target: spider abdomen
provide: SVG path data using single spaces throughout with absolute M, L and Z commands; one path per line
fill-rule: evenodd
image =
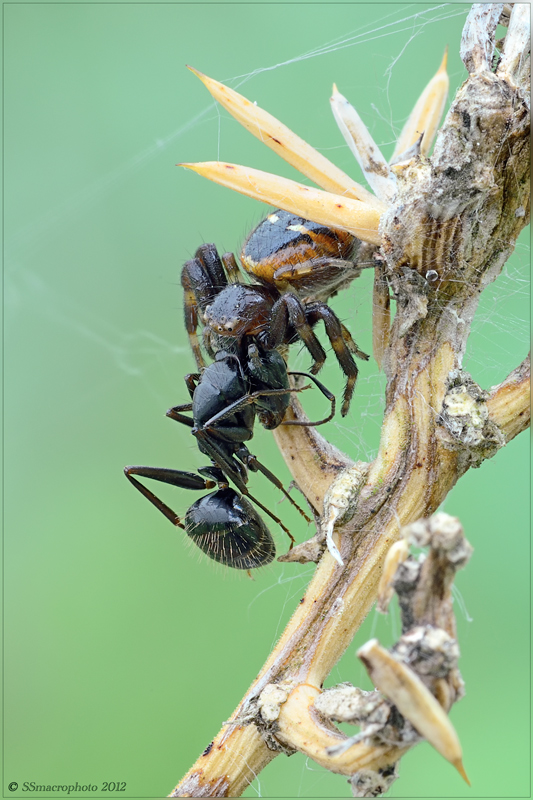
M 329 283 L 330 277 L 326 270 L 313 270 L 313 275 L 307 274 L 298 278 L 290 273 L 299 265 L 306 263 L 310 265 L 330 259 L 348 261 L 352 258 L 355 246 L 359 242 L 352 235 L 344 231 L 327 227 L 279 209 L 266 216 L 245 240 L 241 253 L 241 261 L 247 272 L 268 285 L 274 284 L 283 289 L 287 284 L 296 290 L 303 289 L 311 283 L 316 289 L 322 282 Z

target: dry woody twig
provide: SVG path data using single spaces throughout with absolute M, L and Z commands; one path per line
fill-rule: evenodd
M 210 78 L 196 73 L 218 101 L 252 132 L 322 188 L 315 189 L 244 167 L 214 162 L 186 166 L 224 185 L 312 220 L 347 230 L 366 242 L 376 261 L 374 352 L 386 378 L 385 409 L 378 455 L 369 463 L 354 464 L 312 428 L 279 426 L 273 433 L 298 485 L 322 519 L 316 537 L 292 550 L 291 561 L 318 561 L 316 573 L 282 636 L 232 716 L 173 791 L 174 796 L 239 796 L 267 763 L 281 753 L 299 751 L 349 780 L 355 797 L 373 797 L 386 791 L 397 775 L 399 758 L 424 738 L 466 778 L 458 735 L 447 714 L 463 693 L 450 591 L 455 571 L 465 565 L 471 552 L 457 519 L 435 513 L 447 494 L 467 470 L 478 467 L 529 426 L 529 356 L 498 386 L 483 390 L 461 367 L 480 293 L 499 275 L 530 215 L 529 105 L 529 5 L 474 5 L 465 23 L 460 53 L 469 75 L 454 98 L 439 131 L 447 91 L 446 56 L 417 103 L 401 135 L 391 162 L 387 164 L 348 100 L 335 91 L 332 102 L 341 129 L 376 194 L 362 188 L 265 111 Z M 346 684 L 323 692 L 324 681 L 353 638 L 377 598 L 383 611 L 396 591 L 402 615 L 402 636 L 389 650 L 374 640 L 359 648 L 359 654 L 377 688 L 369 693 Z M 350 739 L 333 726 L 336 719 L 360 724 L 361 733 Z M 295 395 L 288 413 L 291 419 L 305 419 Z M 408 552 L 412 544 L 429 548 L 426 558 L 416 559 Z M 495 43 L 497 22 L 508 26 L 505 39 Z M 397 311 L 390 326 L 389 306 L 392 299 Z

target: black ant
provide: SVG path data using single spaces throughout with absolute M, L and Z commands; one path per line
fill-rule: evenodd
M 247 498 L 251 500 L 280 525 L 290 538 L 292 548 L 294 539 L 282 521 L 248 492 L 248 469 L 261 473 L 281 490 L 307 521 L 312 521 L 292 498 L 277 477 L 250 452 L 244 443 L 252 438 L 255 416 L 268 430 L 284 424 L 318 425 L 329 421 L 335 414 L 335 397 L 315 378 L 305 373 L 288 373 L 283 358 L 276 350 L 262 352 L 254 343 L 249 343 L 247 351 L 235 352 L 217 351 L 214 362 L 198 374 L 188 375 L 185 379 L 192 402 L 171 408 L 167 413 L 170 418 L 190 427 L 201 452 L 209 457 L 214 466 L 199 469 L 197 474 L 179 470 L 141 466 L 126 466 L 125 474 L 133 485 L 174 525 L 183 529 L 208 556 L 221 563 L 239 569 L 249 569 L 268 564 L 275 556 L 275 546 L 270 532 Z M 330 401 L 331 409 L 328 417 L 317 422 L 282 421 L 288 406 L 291 392 L 303 391 L 306 387 L 290 389 L 288 374 L 302 375 L 310 379 Z M 203 490 L 218 486 L 218 490 L 201 498 L 190 507 L 183 519 L 133 476 L 156 480 L 186 489 Z M 238 492 L 229 487 L 229 480 L 237 487 Z M 192 418 L 183 413 L 192 411 Z
M 347 280 L 347 270 L 353 278 L 360 267 L 351 260 L 358 240 L 343 232 L 325 228 L 285 212 L 277 211 L 255 229 L 245 242 L 242 257 L 245 267 L 260 280 L 261 284 L 242 283 L 235 257 L 229 253 L 220 258 L 214 244 L 206 244 L 197 249 L 195 258 L 183 264 L 181 280 L 185 293 L 185 324 L 198 368 L 206 366 L 197 333 L 199 321 L 204 324 L 203 343 L 208 353 L 213 357 L 217 350 L 224 348 L 224 338 L 256 342 L 264 351 L 271 351 L 300 338 L 313 356 L 312 374 L 316 374 L 325 362 L 326 354 L 312 329 L 321 319 L 338 361 L 347 379 L 341 412 L 344 417 L 348 411 L 358 372 L 353 355 L 367 360 L 368 356 L 359 349 L 346 328 L 326 303 L 315 297 L 330 296 Z M 277 234 L 268 238 L 261 230 L 273 216 L 282 222 L 278 227 L 268 223 Z M 314 292 L 313 299 L 308 295 L 311 288 Z

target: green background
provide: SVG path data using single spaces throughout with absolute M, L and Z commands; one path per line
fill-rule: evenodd
M 4 787 L 29 781 L 39 784 L 126 781 L 127 797 L 165 796 L 211 740 L 252 681 L 304 591 L 313 568 L 275 563 L 248 578 L 205 559 L 128 484 L 122 473 L 124 464 L 148 464 L 192 470 L 205 464 L 187 430 L 164 417 L 167 407 L 188 400 L 182 375 L 194 369 L 182 322 L 179 268 L 203 241 L 214 241 L 221 251 L 235 250 L 266 209 L 174 166 L 177 162 L 224 159 L 299 178 L 295 172 L 212 104 L 204 86 L 184 68 L 187 62 L 256 100 L 352 175 L 361 178 L 327 108 L 332 82 L 355 104 L 386 156 L 423 86 L 438 67 L 447 43 L 452 88 L 467 77 L 457 52 L 467 6 L 332 4 L 18 4 L 4 5 L 5 87 L 5 712 Z M 467 474 L 445 502 L 445 511 L 460 517 L 475 551 L 469 568 L 458 576 L 456 609 L 467 697 L 452 711 L 473 789 L 426 743 L 405 757 L 392 797 L 500 797 L 529 795 L 528 436 L 523 435 L 481 468 Z M 464 364 L 485 389 L 501 380 L 526 356 L 528 333 L 528 235 L 524 235 L 499 281 L 484 294 Z M 383 405 L 383 379 L 372 362 L 363 365 L 351 414 L 328 425 L 327 437 L 354 459 L 370 460 L 376 452 Z M 246 796 L 349 797 L 347 783 L 299 755 L 277 758 L 247 791 Z M 363 350 L 371 350 L 371 276 L 367 274 L 332 302 Z M 344 680 L 369 687 L 354 650 L 373 634 L 389 646 L 400 630 L 396 611 L 385 619 L 372 612 L 327 685 Z M 298 541 L 310 535 L 264 479 L 252 475 L 253 491 L 292 526 Z M 268 433 L 257 429 L 253 451 L 286 482 L 290 479 Z M 338 394 L 343 387 L 339 367 L 330 353 L 321 379 Z M 181 514 L 198 494 L 164 489 L 160 492 Z M 306 369 L 310 357 L 294 348 L 290 363 Z M 283 533 L 271 525 L 280 553 L 287 546 Z

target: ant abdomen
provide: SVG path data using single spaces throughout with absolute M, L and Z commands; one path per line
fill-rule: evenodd
M 243 496 L 230 488 L 222 488 L 199 499 L 190 506 L 183 521 L 187 534 L 206 555 L 223 565 L 238 569 L 254 569 L 269 563 L 275 558 L 275 545 L 270 532 L 252 504 Z

